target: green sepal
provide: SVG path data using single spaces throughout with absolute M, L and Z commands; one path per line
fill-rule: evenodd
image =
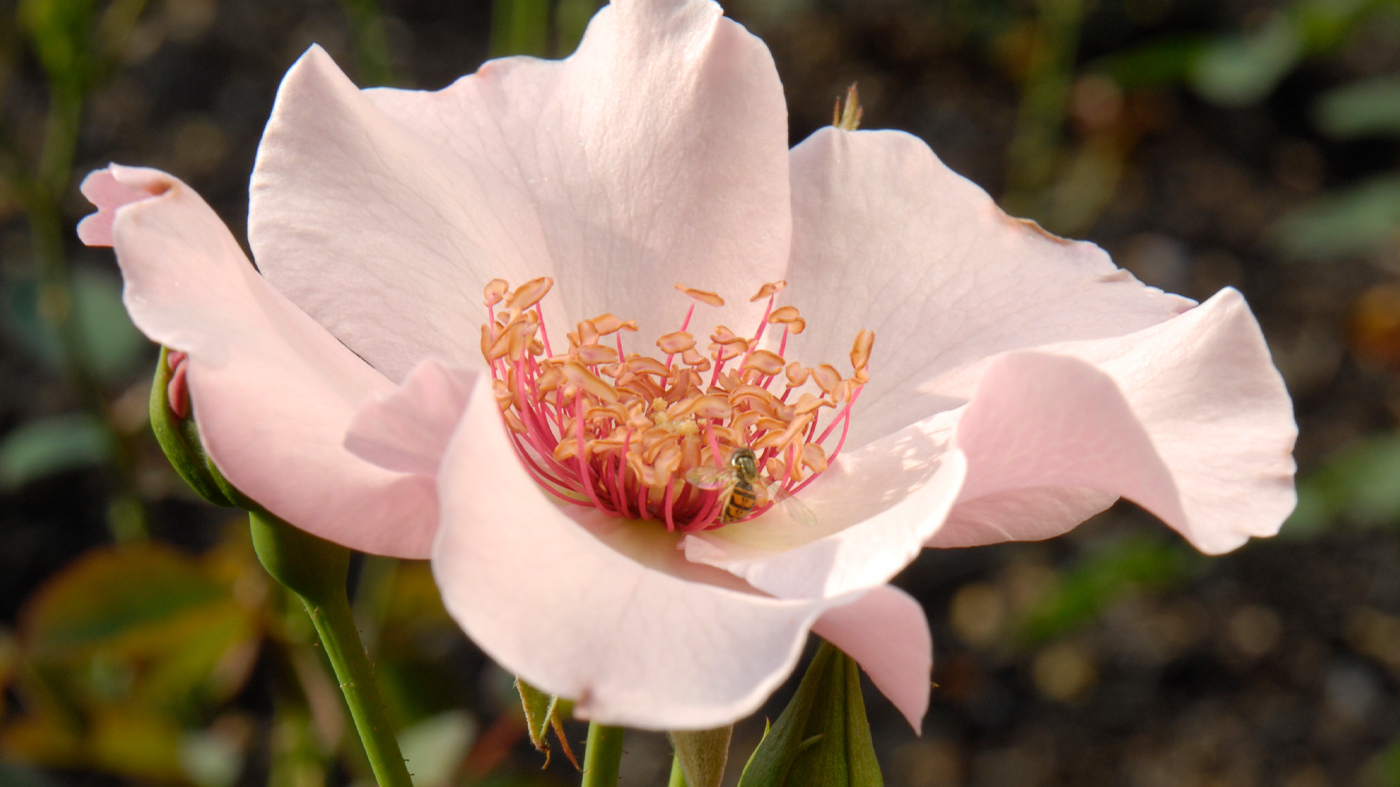
M 683 771 L 687 787 L 719 787 L 722 782 L 727 761 L 733 729 L 732 724 L 715 729 L 691 731 L 674 731 L 667 734 L 675 750 L 676 758 Z
M 259 508 L 249 511 L 250 530 L 255 551 L 261 563 L 273 578 L 308 601 L 310 606 L 325 604 L 333 600 L 343 603 L 351 553 L 349 549 L 306 532 Z
M 567 741 L 562 725 L 562 718 L 570 708 L 571 703 L 557 696 L 548 694 L 534 687 L 517 676 L 515 686 L 521 698 L 529 735 L 532 743 L 537 750 L 545 755 L 545 768 L 548 765 L 552 751 L 547 732 L 552 728 L 567 758 L 578 770 L 579 764 Z
M 170 406 L 167 391 L 172 374 L 167 358 L 169 349 L 162 347 L 154 375 L 149 402 L 150 422 L 157 441 L 176 472 L 200 497 L 213 504 L 225 507 L 235 506 L 237 498 L 229 493 L 232 488 L 216 469 L 205 453 L 193 418 L 180 418 Z
M 795 696 L 764 737 L 746 765 L 739 783 L 741 787 L 882 787 L 883 781 L 875 754 L 861 691 L 859 669 L 855 661 L 828 643 L 823 642 L 802 680 Z

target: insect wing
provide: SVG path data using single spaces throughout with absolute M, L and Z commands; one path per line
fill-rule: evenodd
M 733 485 L 737 476 L 737 471 L 732 467 L 726 465 L 721 467 L 709 466 L 697 467 L 687 472 L 686 479 L 689 483 L 701 489 L 714 490 L 721 490 Z
M 814 526 L 817 521 L 813 511 L 790 493 L 774 485 L 766 484 L 759 484 L 759 505 L 765 505 L 771 500 L 792 520 L 804 526 Z

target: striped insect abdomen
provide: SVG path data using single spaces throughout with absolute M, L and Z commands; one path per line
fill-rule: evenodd
M 740 480 L 735 483 L 726 501 L 722 516 L 722 522 L 729 523 L 738 521 L 747 516 L 757 504 L 757 499 L 754 488 L 749 482 Z

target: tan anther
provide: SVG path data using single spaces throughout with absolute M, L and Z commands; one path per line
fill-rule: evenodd
M 842 379 L 841 375 L 835 368 L 828 364 L 821 364 L 812 370 L 813 378 L 822 391 L 828 395 L 832 394 L 840 383 Z
M 725 345 L 741 345 L 746 351 L 748 344 L 748 338 L 734 334 L 732 330 L 723 325 L 718 325 L 710 336 L 710 338 L 714 344 Z M 713 343 L 710 349 L 714 349 Z
M 491 352 L 491 349 L 494 342 L 490 328 L 487 324 L 483 324 L 481 330 L 481 350 L 483 358 L 489 361 L 494 359 Z
M 512 410 L 504 410 L 503 415 L 509 430 L 517 434 L 525 434 L 529 431 L 527 426 L 521 420 Z
M 578 342 L 578 346 L 596 345 L 601 335 L 594 324 L 590 321 L 586 321 L 579 322 L 577 328 Z
M 622 320 L 609 312 L 589 320 L 589 321 L 600 335 L 609 335 L 620 330 L 635 332 L 639 329 L 635 320 Z
M 760 420 L 765 417 L 765 414 L 756 410 L 747 410 L 739 413 L 732 418 L 729 425 L 740 434 L 746 431 Z
M 707 394 L 694 398 L 689 404 L 685 411 L 686 414 L 699 418 L 716 419 L 722 419 L 730 416 L 733 408 L 729 400 L 723 396 Z
M 668 377 L 672 371 L 656 359 L 645 356 L 632 355 L 627 358 L 626 364 L 631 372 L 638 375 L 650 375 L 658 377 Z
M 777 308 L 771 313 L 768 320 L 769 324 L 784 324 L 788 332 L 794 335 L 802 333 L 805 329 L 806 323 L 795 307 L 788 305 Z
M 770 478 L 782 478 L 785 472 L 785 465 L 780 459 L 773 457 L 767 460 L 764 465 L 764 469 Z
M 718 442 L 722 445 L 737 445 L 741 443 L 743 439 L 743 434 L 732 428 L 723 426 L 713 425 L 708 429 L 715 435 Z M 722 460 L 728 457 L 726 453 Z
M 555 447 L 552 453 L 553 459 L 562 464 L 574 459 L 577 455 L 578 443 L 577 439 L 562 439 Z
M 713 355 L 718 361 L 725 362 L 729 361 L 744 354 L 747 350 L 747 342 L 740 344 L 710 344 L 709 348 Z
M 577 356 L 580 362 L 588 366 L 596 366 L 615 363 L 618 359 L 616 350 L 607 346 L 592 344 L 586 344 L 577 350 Z
M 763 448 L 785 449 L 792 441 L 798 438 L 812 418 L 811 414 L 796 416 L 782 433 L 772 429 L 757 440 L 752 447 L 756 449 Z M 761 429 L 765 421 L 760 421 L 759 425 Z
M 802 464 L 806 466 L 815 473 L 825 472 L 828 467 L 828 463 L 825 450 L 819 445 L 809 443 L 803 446 L 801 454 L 801 458 Z
M 507 410 L 514 402 L 515 397 L 510 385 L 505 380 L 498 380 L 493 381 L 493 392 L 499 407 L 503 410 Z
M 709 359 L 702 355 L 693 348 L 682 353 L 682 361 L 687 365 L 700 372 L 708 371 L 711 367 L 711 363 Z
M 783 371 L 785 362 L 783 358 L 775 353 L 765 350 L 756 350 L 747 357 L 741 366 L 745 369 L 753 369 L 765 376 L 773 376 Z
M 863 368 L 855 371 L 853 378 L 857 384 L 863 385 L 870 381 L 868 370 L 869 369 Z
M 700 302 L 716 307 L 723 306 L 725 302 L 723 298 L 714 292 L 705 291 L 692 288 L 679 283 L 675 285 L 677 290 Z
M 763 284 L 758 293 L 749 300 L 755 302 L 774 295 L 786 288 L 786 281 L 781 280 Z
M 777 403 L 777 398 L 765 388 L 744 383 L 728 393 L 728 400 L 734 406 L 753 406 L 757 404 L 767 405 L 770 409 Z
M 562 364 L 547 362 L 542 372 L 536 382 L 536 388 L 541 394 L 555 391 L 564 380 Z
M 656 341 L 656 345 L 666 354 L 672 355 L 691 351 L 695 346 L 695 339 L 689 332 L 678 331 L 663 335 Z
M 637 432 L 641 432 L 652 427 L 654 423 L 647 415 L 638 413 L 629 416 L 625 424 Z
M 563 366 L 563 371 L 565 378 L 589 395 L 606 402 L 617 401 L 619 397 L 616 389 L 594 374 L 581 364 L 575 361 L 568 361 Z
M 797 362 L 791 362 L 785 368 L 785 375 L 787 379 L 787 388 L 793 388 L 803 385 L 811 375 L 811 369 L 802 365 Z
M 493 306 L 501 301 L 509 291 L 509 283 L 503 279 L 496 278 L 491 280 L 484 289 L 485 304 L 489 307 Z
M 799 415 L 814 411 L 823 406 L 830 407 L 835 407 L 834 403 L 824 398 L 814 396 L 810 393 L 803 393 L 794 406 L 795 413 Z
M 529 329 L 529 322 L 523 319 L 516 319 L 504 327 L 493 340 L 486 354 L 488 359 L 495 360 L 509 356 L 513 360 L 517 360 L 522 357 L 525 348 L 529 337 L 523 334 Z
M 859 371 L 865 369 L 869 361 L 874 338 L 873 332 L 867 329 L 860 329 L 850 354 L 850 358 L 854 368 Z
M 755 428 L 764 432 L 781 432 L 786 430 L 789 425 L 788 421 L 772 416 L 768 416 L 761 419 L 755 424 Z
M 601 406 L 596 406 L 585 410 L 585 419 L 590 422 L 612 420 L 621 422 L 627 420 L 629 414 L 620 402 L 614 402 Z
M 523 284 L 507 297 L 506 305 L 514 313 L 518 313 L 530 308 L 540 301 L 553 286 L 553 279 L 549 277 L 541 277 L 529 281 Z

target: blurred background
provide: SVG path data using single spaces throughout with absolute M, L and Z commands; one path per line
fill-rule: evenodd
M 894 787 L 1117 785 L 1136 787 L 1400 785 L 1400 205 L 1400 1 L 1360 0 L 731 0 L 725 9 L 771 46 L 787 91 L 794 143 L 825 123 L 845 86 L 859 82 L 866 128 L 902 128 L 925 139 L 951 167 L 1056 233 L 1095 240 L 1145 282 L 1201 300 L 1226 285 L 1241 288 L 1257 314 L 1298 407 L 1301 507 L 1279 537 L 1219 558 L 1202 558 L 1153 519 L 1125 503 L 1058 541 L 927 553 L 897 581 L 924 603 L 936 633 L 936 685 L 922 738 L 914 735 L 877 691 L 866 695 L 886 783 Z M 313 42 L 323 45 L 360 84 L 438 89 L 496 54 L 567 55 L 598 3 L 588 0 L 0 0 L 0 687 L 0 786 L 152 785 L 317 787 L 370 782 L 366 763 L 304 613 L 259 568 L 243 520 L 199 503 L 168 468 L 145 423 L 155 349 L 127 321 L 111 251 L 81 248 L 73 226 L 90 209 L 75 188 L 84 174 L 111 161 L 165 168 L 197 188 L 242 239 L 253 156 L 281 74 Z M 444 615 L 425 564 L 369 558 L 354 565 L 355 608 L 419 787 L 578 783 L 562 756 L 549 765 L 530 748 L 510 677 L 489 663 Z M 629 733 L 624 784 L 663 785 L 670 753 L 661 735 Z M 760 715 L 736 730 L 737 766 L 794 688 L 789 683 Z

